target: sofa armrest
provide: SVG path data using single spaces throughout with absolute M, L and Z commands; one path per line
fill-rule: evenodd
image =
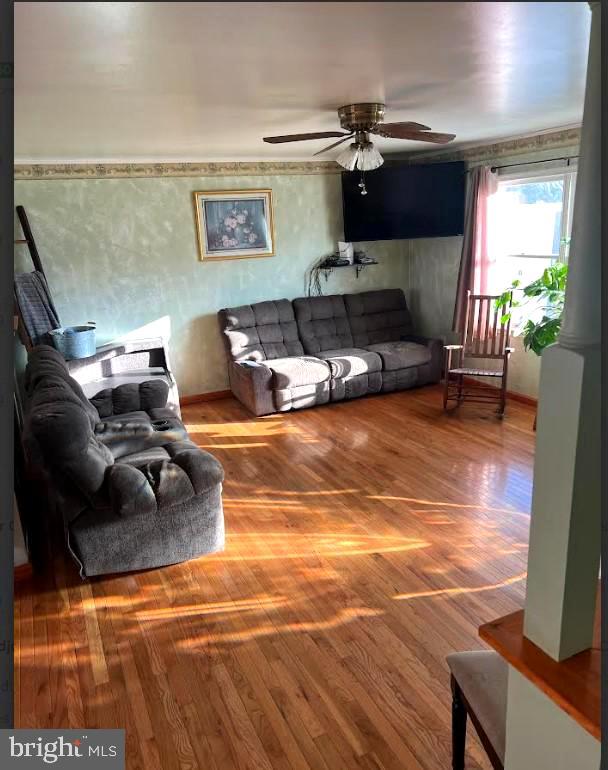
M 107 468 L 106 475 L 107 492 L 113 509 L 118 515 L 125 517 L 151 514 L 184 502 L 222 483 L 224 476 L 223 469 L 219 461 L 209 453 L 197 448 L 188 448 L 176 454 L 171 460 L 158 460 L 136 468 L 127 464 L 115 463 Z
M 444 344 L 442 339 L 413 334 L 407 334 L 402 337 L 402 341 L 407 341 L 426 346 L 430 349 L 431 355 L 429 382 L 439 382 L 441 378 L 443 363 L 443 350 Z
M 150 379 L 142 382 L 121 384 L 113 388 L 107 388 L 99 392 L 89 400 L 97 410 L 101 419 L 112 416 L 141 410 L 146 411 L 156 408 L 166 407 L 169 394 L 169 385 L 162 379 Z
M 237 362 L 230 361 L 229 366 L 229 377 L 231 389 L 234 394 L 250 411 L 259 416 L 273 413 L 277 411 L 274 403 L 272 385 L 272 371 L 262 362 L 249 361 Z

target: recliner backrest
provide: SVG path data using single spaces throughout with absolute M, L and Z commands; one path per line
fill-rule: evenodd
M 386 289 L 343 295 L 348 318 L 352 332 L 354 345 L 358 347 L 392 341 L 397 341 L 412 331 L 412 321 L 402 289 Z
M 61 487 L 68 490 L 72 484 L 78 492 L 91 502 L 95 499 L 102 489 L 107 467 L 115 462 L 110 450 L 96 438 L 95 427 L 100 420 L 96 409 L 86 398 L 79 385 L 69 375 L 63 359 L 59 353 L 48 346 L 37 346 L 30 353 L 24 380 L 28 400 L 24 428 L 24 445 L 30 461 L 42 461 L 51 473 L 61 475 Z
M 300 356 L 305 353 L 300 340 L 291 302 L 286 299 L 261 302 L 232 308 L 223 309 L 218 312 L 218 316 L 228 354 L 233 361 L 260 361 L 293 356 Z
M 93 428 L 100 420 L 98 412 L 87 398 L 79 383 L 70 376 L 65 360 L 59 351 L 48 345 L 37 345 L 29 352 L 27 365 L 24 376 L 24 388 L 28 398 L 32 396 L 41 382 L 50 380 L 54 382 L 57 388 L 61 382 L 71 391 L 86 413 Z
M 300 336 L 305 352 L 312 355 L 328 350 L 353 347 L 353 337 L 342 295 L 330 295 L 326 296 L 295 298 L 293 302 L 296 320 Z

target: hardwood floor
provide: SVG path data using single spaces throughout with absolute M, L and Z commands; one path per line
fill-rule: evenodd
M 533 457 L 533 408 L 512 401 L 502 422 L 486 406 L 470 405 L 449 416 L 441 411 L 441 391 L 433 387 L 255 419 L 232 399 L 189 405 L 183 412 L 193 440 L 219 457 L 226 471 L 224 498 L 227 541 L 224 553 L 167 568 L 82 582 L 70 560 L 58 552 L 51 573 L 18 582 L 15 595 L 16 727 L 126 727 L 128 769 L 266 770 L 435 770 L 450 768 L 450 690 L 445 658 L 449 651 L 483 647 L 477 634 L 478 625 L 518 609 L 523 604 Z M 467 768 L 489 768 L 484 752 L 470 731 Z

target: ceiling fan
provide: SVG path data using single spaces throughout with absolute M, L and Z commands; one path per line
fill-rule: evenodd
M 455 138 L 454 134 L 432 132 L 429 127 L 415 122 L 384 123 L 385 104 L 381 103 L 359 103 L 339 107 L 338 112 L 341 127 L 347 132 L 331 131 L 264 137 L 262 141 L 274 144 L 315 139 L 338 138 L 340 139 L 314 154 L 320 155 L 342 144 L 351 138 L 355 140 L 335 159 L 346 170 L 353 171 L 357 168 L 363 172 L 378 168 L 385 161 L 370 139 L 370 134 L 390 138 L 428 142 L 438 144 L 447 144 Z M 365 195 L 365 187 L 363 179 L 360 185 Z

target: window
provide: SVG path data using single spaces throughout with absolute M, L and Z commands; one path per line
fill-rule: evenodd
M 572 222 L 573 206 L 577 172 L 571 170 L 564 171 L 500 179 L 496 193 L 488 198 L 488 254 L 493 263 L 491 289 L 492 293 L 500 293 L 517 278 L 523 287 L 538 278 L 546 267 L 558 261 L 567 262 Z M 513 318 L 515 330 L 518 325 L 518 314 L 514 311 Z
M 537 277 L 545 267 L 556 261 L 567 261 L 576 177 L 576 172 L 565 173 L 498 181 L 498 191 L 489 199 L 488 247 L 491 256 L 496 265 L 496 278 L 504 288 L 515 278 L 527 282 Z

